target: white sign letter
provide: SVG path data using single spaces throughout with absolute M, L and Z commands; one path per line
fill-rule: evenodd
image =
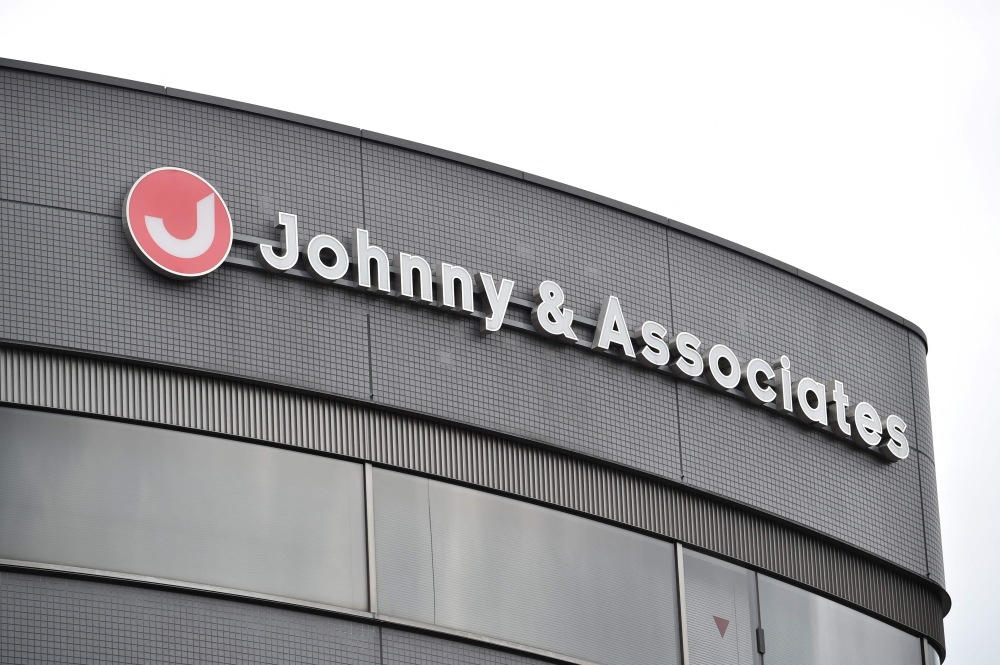
M 618 298 L 610 295 L 605 298 L 600 312 L 595 335 L 592 345 L 593 349 L 609 350 L 611 344 L 616 344 L 620 347 L 617 351 L 634 360 L 636 356 Z
M 509 303 L 514 285 L 514 281 L 506 278 L 501 280 L 499 292 L 497 289 L 493 277 L 486 273 L 480 272 L 475 275 L 476 282 L 485 296 L 487 311 L 487 317 L 481 322 L 481 331 L 485 333 L 499 331 L 502 326 Z

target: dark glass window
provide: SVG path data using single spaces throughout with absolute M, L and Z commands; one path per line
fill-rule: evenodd
M 286 450 L 164 429 L 36 411 L 0 408 L 0 558 L 130 574 L 278 596 L 361 610 L 368 609 L 362 465 Z
M 835 602 L 782 582 L 759 574 L 758 583 L 760 598 L 761 623 L 766 632 L 766 665 L 840 665 L 847 663 L 854 665 L 915 665 L 922 660 L 920 639 L 878 620 Z
M 551 509 L 458 486 L 378 469 L 374 471 L 377 580 L 380 614 L 399 613 L 399 617 L 496 638 L 598 663 L 646 665 L 679 663 L 679 648 L 675 548 L 670 543 Z
M 684 549 L 684 571 L 686 611 L 690 665 L 753 665 L 757 662 L 756 641 L 757 623 L 754 572 L 702 554 Z

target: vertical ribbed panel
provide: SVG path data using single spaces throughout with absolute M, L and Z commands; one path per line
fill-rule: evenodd
M 934 588 L 867 557 L 725 503 L 594 463 L 505 439 L 365 407 L 258 386 L 159 369 L 29 350 L 1 347 L 0 352 L 0 402 L 57 409 L 188 428 L 312 449 L 420 472 L 497 490 L 611 520 L 720 554 L 804 584 L 884 616 L 928 636 L 943 645 L 943 604 Z

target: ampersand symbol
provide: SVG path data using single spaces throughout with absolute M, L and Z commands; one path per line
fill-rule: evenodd
M 570 342 L 579 340 L 571 327 L 574 315 L 571 309 L 562 307 L 565 300 L 564 292 L 560 286 L 553 281 L 545 280 L 534 289 L 534 298 L 538 304 L 532 309 L 531 318 L 536 329 L 544 335 L 558 338 L 562 341 Z

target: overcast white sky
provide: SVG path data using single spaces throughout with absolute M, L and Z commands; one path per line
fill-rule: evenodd
M 920 325 L 929 334 L 931 394 L 949 590 L 956 606 L 946 621 L 950 663 L 995 663 L 1000 657 L 1000 441 L 995 424 L 1000 332 L 1000 186 L 1000 1 L 685 2 L 315 2 L 148 2 L 0 0 L 0 56 L 68 67 L 216 95 L 323 118 L 445 148 L 555 179 L 672 217 L 781 259 L 874 301 Z

